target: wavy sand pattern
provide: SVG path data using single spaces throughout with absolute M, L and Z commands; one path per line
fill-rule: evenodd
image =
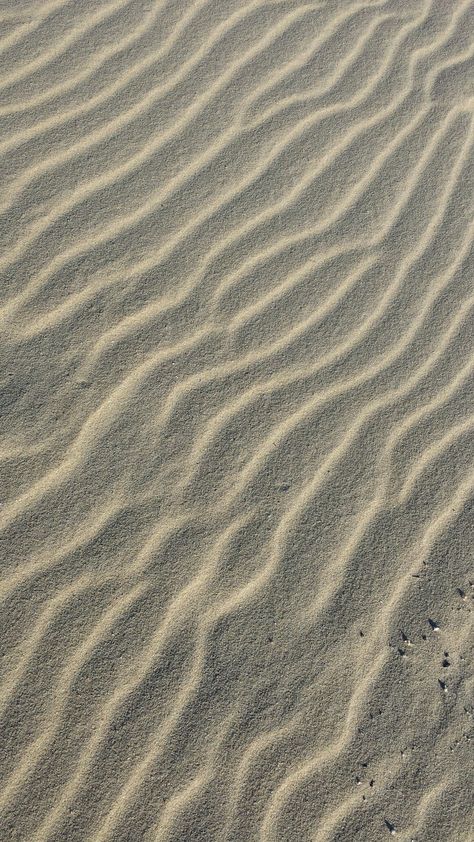
M 1 336 L 1 532 L 0 839 L 30 842 L 375 842 L 395 835 L 405 842 L 471 842 L 474 838 L 472 725 L 473 721 L 474 470 L 474 1 L 457 0 L 5 0 L 0 4 Z

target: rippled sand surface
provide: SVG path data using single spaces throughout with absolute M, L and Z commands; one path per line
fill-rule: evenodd
M 456 0 L 3 0 L 0 4 L 0 494 L 0 735 L 0 839 L 36 842 L 377 842 L 394 835 L 403 842 L 473 842 L 473 793 L 474 405 L 474 1 Z

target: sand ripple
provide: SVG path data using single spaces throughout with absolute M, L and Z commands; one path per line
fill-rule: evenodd
M 374 842 L 396 833 L 402 840 L 467 842 L 474 838 L 474 813 L 466 782 L 472 774 L 474 467 L 474 2 L 460 0 L 6 0 L 0 7 L 0 151 L 1 513 L 0 838 L 33 842 L 188 842 Z

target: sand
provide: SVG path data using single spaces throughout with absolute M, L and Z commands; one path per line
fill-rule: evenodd
M 0 4 L 0 390 L 0 645 L 0 839 L 34 842 L 367 842 L 473 842 L 474 380 L 474 1 L 456 0 L 3 0 Z

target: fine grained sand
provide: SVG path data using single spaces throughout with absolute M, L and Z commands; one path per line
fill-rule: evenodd
M 474 1 L 452 0 L 3 0 L 0 4 L 1 334 L 1 530 L 0 839 L 42 842 L 377 842 L 394 835 L 404 842 L 474 841 L 472 724 L 473 720 L 474 371 Z

